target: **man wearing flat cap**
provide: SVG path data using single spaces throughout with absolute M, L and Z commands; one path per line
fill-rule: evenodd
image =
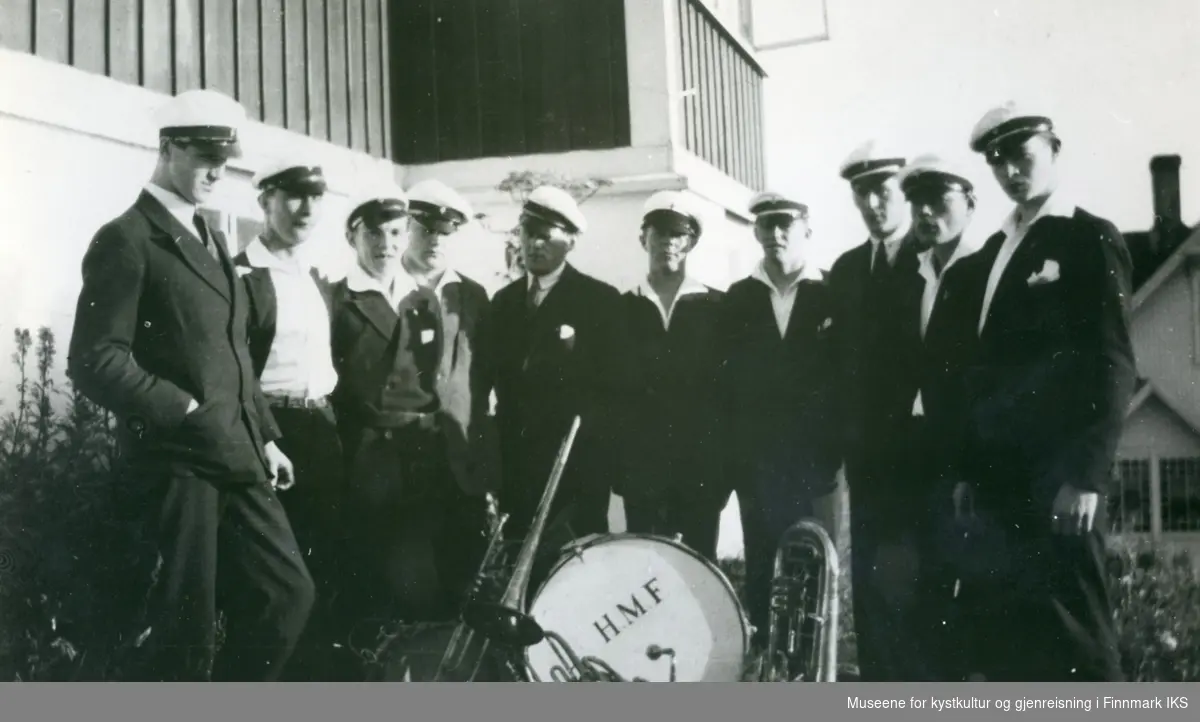
M 466 200 L 439 181 L 426 181 L 405 192 L 391 183 L 371 189 L 352 202 L 346 226 L 347 238 L 356 253 L 356 263 L 334 289 L 333 350 L 339 381 L 332 397 L 347 461 L 347 516 L 355 526 L 345 564 L 348 574 L 346 615 L 356 638 L 370 641 L 381 623 L 452 620 L 482 552 L 485 479 L 476 444 L 487 408 L 487 392 L 475 367 L 489 299 L 482 286 L 447 266 L 443 245 L 472 214 Z
M 898 175 L 899 185 L 912 211 L 914 235 L 925 248 L 917 254 L 918 271 L 924 283 L 920 304 L 918 387 L 911 403 L 914 454 L 913 523 L 906 540 L 916 551 L 915 567 L 893 577 L 890 587 L 899 622 L 889 635 L 908 650 L 904 681 L 943 681 L 961 678 L 958 656 L 962 646 L 962 632 L 954 589 L 965 571 L 956 566 L 962 555 L 964 527 L 956 522 L 952 493 L 962 476 L 960 435 L 964 422 L 961 379 L 975 344 L 974 326 L 982 299 L 981 264 L 973 254 L 979 246 L 964 235 L 973 216 L 976 203 L 974 184 L 959 166 L 933 153 L 915 157 Z
M 297 485 L 281 498 L 319 592 L 314 612 L 284 679 L 296 681 L 328 680 L 335 673 L 332 667 L 331 604 L 337 592 L 334 576 L 342 528 L 338 515 L 342 485 L 342 453 L 329 397 L 337 383 L 330 343 L 330 284 L 312 264 L 314 233 L 319 223 L 327 185 L 322 168 L 316 162 L 295 158 L 272 158 L 252 178 L 265 219 L 265 230 L 233 260 L 247 288 L 250 305 L 249 342 L 254 369 L 283 436 L 278 445 L 294 463 Z
M 588 223 L 573 197 L 557 187 L 541 186 L 532 191 L 523 205 L 519 225 L 522 259 L 527 274 L 498 291 L 492 301 L 495 359 L 496 420 L 501 434 L 502 478 L 500 508 L 511 515 L 507 529 L 516 538 L 526 535 L 550 476 L 558 451 L 577 414 L 582 420 L 550 512 L 541 547 L 548 551 L 535 565 L 530 589 L 536 589 L 563 544 L 588 535 L 608 533 L 607 517 L 612 484 L 621 474 L 622 414 L 627 413 L 633 367 L 620 291 L 578 270 L 566 260 Z
M 754 235 L 764 252 L 763 259 L 749 276 L 732 284 L 724 297 L 723 339 L 728 389 L 726 393 L 731 478 L 736 482 L 745 548 L 748 613 L 758 644 L 765 639 L 774 555 L 783 534 L 793 524 L 805 517 L 816 517 L 833 539 L 837 539 L 835 503 L 839 462 L 831 332 L 832 300 L 822 271 L 811 260 L 808 206 L 778 194 L 765 192 L 753 198 L 749 210 L 754 217 Z
M 924 483 L 913 453 L 914 432 L 911 411 L 918 384 L 921 295 L 925 284 L 918 270 L 918 241 L 911 232 L 911 216 L 897 177 L 908 159 L 879 140 L 869 140 L 853 150 L 841 166 L 841 176 L 848 184 L 868 232 L 869 240 L 843 253 L 834 263 L 828 278 L 837 302 L 834 317 L 844 431 L 844 468 L 849 494 L 856 636 L 862 681 L 905 681 L 914 672 L 900 631 L 903 606 L 917 567 L 913 535 L 923 502 L 920 491 Z
M 640 241 L 648 256 L 649 272 L 638 286 L 624 294 L 632 352 L 638 365 L 637 384 L 627 426 L 629 444 L 627 473 L 617 490 L 624 502 L 627 531 L 671 537 L 680 534 L 684 543 L 715 563 L 720 516 L 730 494 L 725 469 L 725 389 L 721 340 L 719 332 L 723 294 L 689 275 L 686 261 L 703 233 L 702 212 L 685 192 L 663 191 L 652 195 L 644 205 Z
M 276 444 L 281 435 L 258 384 L 247 340 L 248 298 L 226 250 L 224 234 L 208 226 L 197 210 L 223 176 L 227 159 L 239 153 L 237 131 L 246 116 L 237 102 L 214 91 L 202 90 L 180 93 L 163 107 L 157 163 L 152 177 L 131 208 L 99 229 L 82 260 L 83 281 L 69 351 L 68 372 L 78 390 L 117 416 L 127 481 L 121 492 L 141 497 L 128 503 L 151 514 L 161 565 L 153 591 L 136 678 L 149 681 L 278 681 L 308 618 L 314 599 L 313 583 L 274 488 L 292 484 L 292 465 Z M 222 655 L 215 655 L 218 588 L 228 624 Z
M 1122 680 L 1122 674 L 1104 568 L 1104 512 L 1115 448 L 1136 375 L 1129 331 L 1131 259 L 1121 234 L 1111 222 L 1075 205 L 1057 179 L 1061 142 L 1049 116 L 1010 103 L 985 113 L 971 134 L 970 147 L 983 155 L 1015 209 L 978 254 L 986 266 L 981 307 L 976 323 L 978 350 L 965 373 L 967 417 L 964 452 L 972 462 L 967 474 L 975 513 L 988 543 L 978 562 L 990 572 L 971 587 L 975 628 L 988 631 L 967 645 L 973 653 L 973 671 L 991 680 L 1032 681 Z

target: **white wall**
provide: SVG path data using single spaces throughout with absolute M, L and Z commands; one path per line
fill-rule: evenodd
M 132 204 L 154 168 L 156 139 L 151 113 L 167 97 L 25 54 L 0 50 L 0 67 L 4 67 L 4 82 L 0 84 L 0 286 L 7 292 L 0 311 L 0 404 L 10 404 L 16 369 L 8 362 L 13 329 L 47 326 L 56 334 L 61 379 L 80 284 L 80 262 L 90 240 L 99 227 Z M 363 183 L 393 174 L 392 166 L 373 158 L 254 123 L 242 133 L 246 157 L 233 163 L 210 206 L 249 217 L 261 217 L 249 179 L 254 168 L 270 155 L 304 152 L 324 164 L 332 185 L 326 219 L 315 240 L 319 265 L 337 274 L 346 258 L 340 230 L 346 196 Z

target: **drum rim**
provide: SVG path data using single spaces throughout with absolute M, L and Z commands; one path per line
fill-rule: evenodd
M 527 604 L 525 612 L 529 613 L 553 576 L 576 555 L 565 550 L 578 548 L 581 552 L 602 542 L 640 539 L 665 543 L 685 553 L 709 568 L 718 578 L 733 601 L 739 617 L 739 624 L 742 634 L 742 645 L 744 652 L 749 652 L 751 633 L 748 615 L 731 582 L 718 565 L 687 545 L 671 537 L 639 532 L 621 532 L 600 535 L 577 544 L 572 543 L 566 546 L 547 574 L 546 578 Z M 531 666 L 529 655 L 534 645 L 526 648 L 522 655 L 527 667 Z

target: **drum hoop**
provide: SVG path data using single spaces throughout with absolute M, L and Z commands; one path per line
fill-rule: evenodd
M 646 533 L 622 532 L 601 535 L 576 545 L 570 545 L 571 552 L 564 551 L 551 568 L 542 584 L 532 598 L 525 611 L 529 612 L 544 591 L 551 578 L 576 556 L 574 551 L 582 552 L 603 542 L 637 539 L 659 542 L 672 546 L 700 562 L 716 575 L 734 603 L 739 619 L 739 626 L 742 633 L 742 648 L 748 651 L 751 633 L 748 615 L 731 582 L 718 565 L 706 558 L 698 552 L 673 538 Z M 530 651 L 534 645 L 525 648 L 523 656 L 526 666 L 530 666 Z

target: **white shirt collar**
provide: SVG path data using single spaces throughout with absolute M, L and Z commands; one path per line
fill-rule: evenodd
M 262 241 L 261 237 L 257 237 L 248 244 L 244 252 L 250 265 L 255 268 L 263 268 L 288 272 L 300 272 L 307 273 L 311 266 L 302 248 L 298 249 L 290 258 L 281 257 L 271 252 Z
M 561 277 L 567 265 L 565 262 L 554 270 L 537 278 L 540 288 L 543 292 L 548 290 L 556 284 Z M 531 273 L 526 273 L 526 285 L 527 291 L 533 287 L 535 275 Z
M 188 201 L 178 194 L 168 190 L 152 182 L 148 182 L 143 188 L 163 205 L 172 216 L 181 223 L 184 228 L 190 230 L 194 229 L 193 218 L 198 209 L 197 206 Z
M 347 285 L 350 290 L 357 292 L 377 291 L 386 297 L 397 301 L 419 286 L 414 278 L 402 267 L 398 271 L 392 281 L 390 291 L 383 282 L 367 273 L 360 264 L 356 263 L 348 271 L 346 277 Z M 461 281 L 461 276 L 451 268 L 447 268 L 443 273 L 433 292 L 439 296 L 447 285 Z
M 664 308 L 660 298 L 650 282 L 649 276 L 644 277 L 637 286 L 636 292 L 653 303 L 659 311 L 665 327 L 669 328 L 669 324 L 680 299 L 689 294 L 703 294 L 708 292 L 708 286 L 689 276 L 685 275 L 683 280 L 669 308 Z
M 943 278 L 948 269 L 959 260 L 977 251 L 980 247 L 978 243 L 965 237 L 960 239 L 954 251 L 942 270 L 941 274 Z M 927 282 L 931 282 L 938 278 L 934 271 L 933 264 L 933 246 L 918 253 L 919 272 Z
M 1039 219 L 1052 216 L 1070 218 L 1077 212 L 1077 205 L 1070 199 L 1069 194 L 1057 189 L 1052 192 L 1039 209 L 1032 217 L 1025 219 L 1020 218 L 1021 209 L 1019 206 L 1013 209 L 1004 222 L 1001 229 L 1007 237 L 1011 237 L 1018 233 L 1023 234 Z
M 708 287 L 699 281 L 686 274 L 676 295 L 677 298 L 690 294 L 707 293 Z M 642 295 L 651 298 L 657 298 L 657 294 L 650 282 L 649 276 L 645 276 L 639 283 L 636 290 Z
M 823 276 L 818 268 L 810 262 L 804 265 L 801 271 L 796 278 L 792 280 L 786 292 L 794 289 L 802 280 L 819 281 L 823 279 Z M 774 291 L 778 290 L 767 273 L 765 266 L 765 261 L 760 261 L 755 267 L 750 276 L 764 283 Z

